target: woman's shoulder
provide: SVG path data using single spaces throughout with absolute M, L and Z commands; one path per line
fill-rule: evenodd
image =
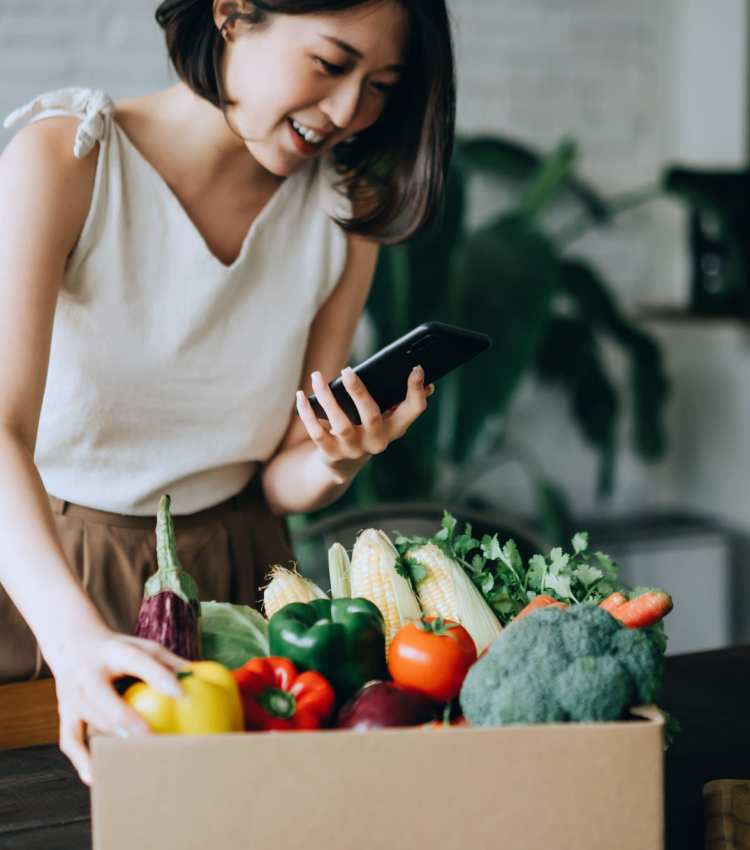
M 42 121 L 27 125 L 17 132 L 0 154 L 0 161 L 4 168 L 19 168 L 36 176 L 41 184 L 56 187 L 65 186 L 67 191 L 78 189 L 83 192 L 93 183 L 96 169 L 96 154 L 77 157 L 73 151 L 79 127 L 79 121 L 72 117 L 62 116 L 53 121 Z
M 22 185 L 37 198 L 24 199 L 48 209 L 59 209 L 62 214 L 61 223 L 66 231 L 70 230 L 73 242 L 83 226 L 93 191 L 96 176 L 97 156 L 94 144 L 83 156 L 76 153 L 76 147 L 80 142 L 81 117 L 60 110 L 55 113 L 54 120 L 33 120 L 20 127 L 0 154 L 0 181 L 3 185 L 15 175 L 23 175 Z M 6 126 L 19 126 L 20 122 L 11 123 L 6 121 Z
M 16 109 L 5 118 L 3 123 L 6 128 L 28 128 L 38 125 L 61 125 L 76 128 L 71 149 L 76 158 L 84 158 L 105 138 L 114 109 L 114 103 L 104 90 L 78 87 L 70 87 L 40 94 Z M 49 134 L 54 137 L 55 133 L 53 129 Z M 60 130 L 61 134 L 65 137 L 65 130 Z

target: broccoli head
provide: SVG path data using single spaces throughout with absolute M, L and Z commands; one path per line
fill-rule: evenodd
M 543 608 L 506 627 L 487 652 L 468 672 L 460 696 L 461 707 L 470 724 L 486 726 L 568 721 L 612 721 L 623 717 L 631 705 L 650 702 L 656 698 L 663 673 L 663 651 L 647 630 L 627 629 L 607 612 L 592 604 L 581 604 L 567 609 Z

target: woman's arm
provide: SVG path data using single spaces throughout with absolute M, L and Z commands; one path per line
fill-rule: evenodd
M 362 426 L 354 426 L 335 402 L 327 384 L 335 378 L 347 364 L 356 327 L 368 297 L 377 261 L 378 245 L 355 237 L 349 237 L 346 268 L 334 291 L 317 315 L 312 326 L 300 383 L 302 397 L 298 392 L 298 404 L 286 434 L 274 456 L 262 470 L 263 488 L 271 510 L 278 515 L 314 511 L 332 503 L 343 494 L 370 457 L 385 450 L 390 442 L 403 436 L 409 426 L 424 410 L 433 388 L 424 389 L 420 375 L 414 374 L 410 378 L 405 401 L 392 412 L 381 412 L 363 384 L 352 372 L 344 376 L 344 382 L 360 413 Z M 305 398 L 314 391 L 328 414 L 328 422 L 318 420 Z M 312 380 L 312 370 L 320 374 Z
M 0 157 L 0 410 L 0 581 L 35 635 L 56 680 L 62 751 L 71 759 L 85 782 L 90 782 L 89 754 L 84 741 L 86 722 L 104 731 L 119 729 L 144 733 L 148 731 L 139 716 L 118 697 L 110 682 L 118 675 L 127 674 L 150 680 L 158 689 L 179 691 L 173 671 L 186 663 L 151 641 L 115 634 L 108 628 L 65 559 L 44 487 L 33 459 L 47 372 L 56 300 L 63 280 L 65 263 L 80 234 L 92 196 L 97 156 L 76 160 L 72 152 L 78 121 L 68 117 L 35 123 L 17 134 Z M 0 622 L 0 641 L 6 639 Z
M 33 456 L 46 377 L 55 307 L 64 272 L 65 262 L 81 230 L 90 201 L 97 157 L 76 160 L 71 152 L 78 120 L 63 118 L 31 125 L 13 138 L 0 158 L 0 383 L 0 539 L 0 580 L 38 639 L 48 661 L 64 650 L 65 622 L 80 628 L 103 626 L 95 610 L 70 571 L 57 538 L 46 494 L 33 460 Z

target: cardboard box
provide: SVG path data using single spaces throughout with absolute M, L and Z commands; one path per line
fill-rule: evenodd
M 125 740 L 99 736 L 92 741 L 94 778 L 92 804 L 94 850 L 206 850 L 320 850 L 410 850 L 417 847 L 446 850 L 660 850 L 663 846 L 663 783 L 662 718 L 657 709 L 643 706 L 632 720 L 602 724 L 557 724 L 498 728 L 398 729 L 368 732 L 250 733 L 195 737 L 159 736 Z

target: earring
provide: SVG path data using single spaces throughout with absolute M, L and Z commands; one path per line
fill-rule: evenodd
M 222 14 L 226 15 L 223 25 L 221 27 L 221 34 L 225 41 L 232 42 L 232 34 L 231 32 L 234 28 L 240 11 L 237 3 L 232 0 L 229 2 L 224 2 L 220 4 L 218 11 Z
M 343 140 L 342 144 L 350 144 L 357 140 L 357 135 L 355 134 Z

